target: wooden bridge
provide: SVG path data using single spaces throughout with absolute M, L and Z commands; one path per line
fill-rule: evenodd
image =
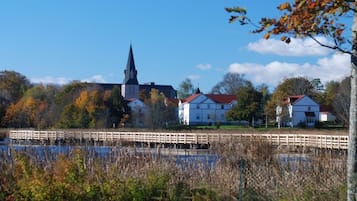
M 347 133 L 337 134 L 281 134 L 259 133 L 254 134 L 242 133 L 215 133 L 173 132 L 149 132 L 127 131 L 94 131 L 72 130 L 37 131 L 33 130 L 10 130 L 9 135 L 10 141 L 17 140 L 40 141 L 56 141 L 72 139 L 73 140 L 84 141 L 107 142 L 119 142 L 123 141 L 128 142 L 136 142 L 158 144 L 204 145 L 216 143 L 224 143 L 228 141 L 235 142 L 261 140 L 267 141 L 274 145 L 280 146 L 297 146 L 332 149 L 348 149 L 348 137 Z

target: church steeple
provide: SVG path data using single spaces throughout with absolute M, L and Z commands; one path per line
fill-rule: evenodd
M 125 69 L 124 72 L 125 75 L 123 83 L 121 87 L 121 92 L 122 96 L 126 99 L 132 99 L 132 98 L 136 99 L 138 98 L 139 90 L 139 84 L 137 78 L 137 71 L 135 67 L 134 57 L 133 54 L 132 46 L 130 43 L 130 46 L 127 64 Z
M 132 46 L 130 43 L 129 56 L 128 54 L 128 59 L 127 63 L 126 68 L 124 71 L 125 77 L 123 83 L 123 84 L 130 85 L 138 85 L 137 75 L 137 71 L 135 67 L 134 57 L 133 55 Z

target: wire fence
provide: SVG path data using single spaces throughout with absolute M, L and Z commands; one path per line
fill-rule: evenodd
M 307 156 L 302 154 L 289 155 L 279 156 L 280 163 L 275 160 L 247 160 L 241 159 L 239 163 L 240 173 L 238 180 L 238 195 L 237 197 L 239 201 L 246 200 L 300 200 L 304 201 L 317 200 L 345 200 L 346 192 L 346 165 L 345 156 L 341 155 L 318 156 L 314 155 Z

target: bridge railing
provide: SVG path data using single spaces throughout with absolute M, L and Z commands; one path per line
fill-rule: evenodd
M 84 131 L 68 130 L 46 131 L 24 130 L 11 130 L 9 133 L 9 138 L 15 140 L 63 140 L 68 139 L 101 141 L 105 142 L 124 141 L 135 142 L 156 143 L 179 144 L 210 144 L 219 142 L 236 141 L 245 141 L 264 140 L 269 142 L 274 145 L 293 146 L 301 146 L 321 148 L 340 149 L 348 149 L 348 135 L 333 135 L 325 134 L 327 135 L 303 134 L 268 134 L 258 133 L 254 134 L 230 133 L 206 133 L 162 132 L 139 132 L 117 131 Z

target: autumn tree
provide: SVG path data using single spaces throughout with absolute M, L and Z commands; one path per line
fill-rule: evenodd
M 8 71 L 4 70 L 6 71 L 0 71 L 0 122 L 5 113 L 7 108 L 10 104 L 14 104 L 19 100 L 21 99 L 23 95 L 26 91 L 31 85 L 28 79 L 23 75 L 14 71 Z
M 176 112 L 177 105 L 165 97 L 165 95 L 158 90 L 156 89 L 151 89 L 149 98 L 145 100 L 145 105 L 147 106 L 146 117 L 145 116 L 146 121 L 145 122 L 147 127 L 152 128 L 164 128 L 170 123 L 177 121 L 177 110 Z
M 4 127 L 15 127 L 13 128 L 24 127 L 48 128 L 53 125 L 54 121 L 52 117 L 52 113 L 54 105 L 54 97 L 56 93 L 57 88 L 50 85 L 46 86 L 42 85 L 36 85 L 27 90 L 21 99 L 15 103 L 11 104 L 7 109 L 4 117 L 2 123 Z
M 280 38 L 283 42 L 290 43 L 292 37 L 296 37 L 300 38 L 307 37 L 312 39 L 321 46 L 351 55 L 351 84 L 349 120 L 349 147 L 348 145 L 347 180 L 348 186 L 347 193 L 348 201 L 355 201 L 357 196 L 357 153 L 356 149 L 357 141 L 357 111 L 356 107 L 357 103 L 357 37 L 357 0 L 296 0 L 291 2 L 286 2 L 278 5 L 278 9 L 282 14 L 276 18 L 265 17 L 261 19 L 258 26 L 252 33 L 264 33 L 264 38 L 268 39 L 272 36 L 277 35 L 281 36 Z M 247 10 L 240 7 L 226 8 L 226 11 L 233 13 L 229 22 L 238 22 L 243 25 L 252 23 L 251 19 L 247 16 Z M 324 43 L 316 38 L 319 34 L 329 39 L 330 43 Z M 351 15 L 353 19 L 352 27 L 348 27 L 344 20 L 351 19 Z M 348 35 L 350 32 L 345 30 L 351 30 L 352 36 Z

